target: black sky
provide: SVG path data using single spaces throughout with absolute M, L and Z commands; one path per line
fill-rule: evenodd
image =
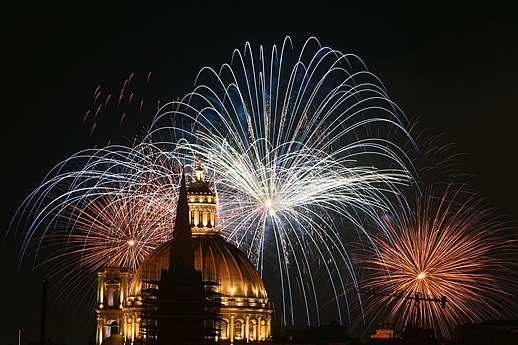
M 345 2 L 340 4 L 316 2 L 300 7 L 278 9 L 279 4 L 252 3 L 233 8 L 223 6 L 207 9 L 200 3 L 192 6 L 132 5 L 110 8 L 105 4 L 53 8 L 24 6 L 4 16 L 2 32 L 4 82 L 3 101 L 4 192 L 3 231 L 7 231 L 9 221 L 27 193 L 32 190 L 54 165 L 76 152 L 120 135 L 120 128 L 106 128 L 92 139 L 89 134 L 91 128 L 82 123 L 83 115 L 91 107 L 93 91 L 99 85 L 116 90 L 131 73 L 141 77 L 152 71 L 154 94 L 163 99 L 174 99 L 191 91 L 196 73 L 204 66 L 218 67 L 229 60 L 233 49 L 242 49 L 248 40 L 256 48 L 262 45 L 269 50 L 273 44 L 280 45 L 287 34 L 300 44 L 310 36 L 316 36 L 322 43 L 345 53 L 355 53 L 383 81 L 391 98 L 411 117 L 418 116 L 431 131 L 446 134 L 458 147 L 465 172 L 472 175 L 472 184 L 503 213 L 518 220 L 518 134 L 518 25 L 511 4 L 492 2 L 476 8 L 471 2 L 461 5 L 414 2 L 413 6 L 383 5 L 367 2 Z M 40 276 L 29 277 L 26 269 L 19 277 L 16 270 L 18 242 L 10 238 L 1 253 L 4 282 L 0 285 L 2 294 L 9 301 L 0 314 L 0 345 L 17 342 L 18 329 L 22 329 L 22 341 L 39 342 Z M 49 321 L 46 334 L 54 340 L 85 345 L 91 330 L 57 311 L 49 310 Z M 123 134 L 132 135 L 130 128 Z

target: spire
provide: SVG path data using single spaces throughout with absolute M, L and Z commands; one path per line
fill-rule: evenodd
M 185 169 L 183 169 L 177 206 L 177 210 L 172 242 L 170 258 L 170 268 L 175 269 L 194 269 L 194 258 L 192 244 L 192 236 L 191 227 L 189 221 L 189 208 L 187 196 L 187 191 L 185 179 Z

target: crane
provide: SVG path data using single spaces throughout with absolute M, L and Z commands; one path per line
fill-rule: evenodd
M 365 291 L 355 290 L 356 293 L 361 294 L 361 293 L 379 295 L 402 299 L 415 300 L 414 306 L 415 310 L 414 323 L 415 326 L 419 327 L 420 321 L 420 301 L 428 301 L 433 302 L 440 303 L 441 308 L 445 309 L 446 305 L 446 296 L 441 296 L 440 298 L 436 297 L 423 297 L 418 294 L 420 293 L 416 291 L 414 294 L 410 293 L 407 296 L 402 293 L 392 293 L 392 294 L 380 292 L 370 291 Z

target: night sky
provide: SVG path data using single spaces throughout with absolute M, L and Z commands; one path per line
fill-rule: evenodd
M 221 8 L 203 9 L 201 3 L 189 8 L 180 4 L 172 7 L 132 5 L 111 9 L 104 4 L 81 7 L 75 4 L 69 8 L 25 7 L 3 16 L 3 125 L 4 187 L 3 232 L 7 231 L 9 221 L 27 193 L 34 189 L 52 167 L 79 150 L 105 144 L 109 139 L 131 138 L 153 113 L 145 114 L 131 126 L 118 126 L 116 121 L 107 124 L 90 136 L 91 127 L 83 123 L 83 116 L 91 107 L 94 90 L 99 85 L 115 91 L 132 72 L 139 79 L 152 72 L 151 96 L 164 100 L 172 100 L 191 91 L 196 73 L 204 66 L 218 67 L 229 61 L 233 48 L 242 50 L 247 40 L 256 48 L 262 45 L 269 50 L 273 44 L 280 45 L 287 34 L 299 45 L 310 36 L 316 36 L 321 43 L 341 51 L 358 55 L 386 86 L 389 95 L 409 117 L 418 117 L 431 132 L 444 134 L 456 144 L 465 174 L 471 175 L 471 183 L 503 214 L 518 220 L 518 143 L 516 129 L 518 114 L 518 27 L 510 2 L 493 2 L 478 8 L 470 1 L 467 6 L 420 3 L 417 7 L 378 5 L 368 1 L 363 4 L 343 2 L 340 6 L 317 2 L 302 8 L 282 9 L 262 3 L 241 4 L 242 8 Z M 1 251 L 1 263 L 4 276 L 1 291 L 5 302 L 0 317 L 0 345 L 17 342 L 18 329 L 22 328 L 22 342 L 39 342 L 40 273 L 30 276 L 26 265 L 19 276 L 16 267 L 20 242 L 9 235 Z M 85 318 L 73 319 L 65 313 L 50 309 L 46 337 L 76 345 L 85 345 L 96 324 L 92 318 L 85 327 Z

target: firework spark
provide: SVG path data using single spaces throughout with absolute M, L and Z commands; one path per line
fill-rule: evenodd
M 119 144 L 119 140 L 127 137 L 133 138 L 129 145 L 135 145 L 138 141 L 137 136 L 146 132 L 146 126 L 150 116 L 155 113 L 160 107 L 160 100 L 159 93 L 153 86 L 151 82 L 151 72 L 148 72 L 145 77 L 139 76 L 132 73 L 124 80 L 119 88 L 114 89 L 100 85 L 95 88 L 90 107 L 83 116 L 83 124 L 90 128 L 89 132 L 96 145 L 103 146 L 107 146 L 114 144 Z M 100 140 L 104 141 L 108 137 L 106 145 L 102 145 L 98 143 Z M 135 133 L 138 129 L 142 133 Z M 109 128 L 109 132 L 105 131 Z
M 374 237 L 375 247 L 368 245 L 362 259 L 366 261 L 371 273 L 362 284 L 362 291 L 369 293 L 370 305 L 369 311 L 376 317 L 386 317 L 400 327 L 411 324 L 434 329 L 436 334 L 451 338 L 454 326 L 465 323 L 478 322 L 488 319 L 515 317 L 518 309 L 515 298 L 518 284 L 518 278 L 516 274 L 518 251 L 518 241 L 510 222 L 506 221 L 476 193 L 471 192 L 464 186 L 457 188 L 450 184 L 442 193 L 437 186 L 429 188 L 423 196 L 418 196 L 415 208 L 408 204 L 402 207 L 397 218 L 383 217 L 384 231 L 378 236 Z

